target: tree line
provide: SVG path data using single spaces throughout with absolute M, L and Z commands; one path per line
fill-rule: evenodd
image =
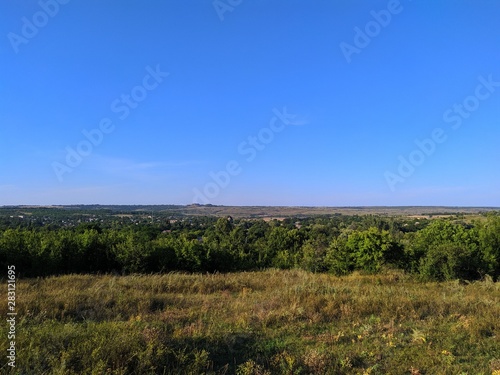
M 0 262 L 3 268 L 14 263 L 23 277 L 32 277 L 74 273 L 147 273 L 176 271 L 199 272 L 223 272 L 271 268 L 300 268 L 316 272 L 330 272 L 340 276 L 356 271 L 376 273 L 388 268 L 398 268 L 419 276 L 424 280 L 480 279 L 488 275 L 497 280 L 500 275 L 500 214 L 493 212 L 478 219 L 466 222 L 457 217 L 446 219 L 418 219 L 381 217 L 373 215 L 359 216 L 338 215 L 305 219 L 287 219 L 283 221 L 245 220 L 207 217 L 193 218 L 160 224 L 146 223 L 122 224 L 114 222 L 104 223 L 84 223 L 70 227 L 53 225 L 45 226 L 3 226 L 0 230 Z

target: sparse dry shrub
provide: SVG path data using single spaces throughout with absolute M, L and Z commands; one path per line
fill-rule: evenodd
M 331 368 L 333 363 L 332 358 L 325 353 L 317 349 L 311 349 L 306 351 L 306 352 L 303 356 L 302 361 L 306 367 L 308 371 L 312 374 L 323 374 L 327 372 Z

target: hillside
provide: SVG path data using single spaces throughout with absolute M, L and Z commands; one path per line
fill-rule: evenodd
M 500 284 L 487 281 L 462 284 L 457 282 L 421 283 L 399 272 L 373 276 L 355 274 L 342 278 L 296 270 L 270 270 L 263 272 L 250 272 L 208 275 L 192 275 L 173 273 L 161 275 L 101 276 L 74 275 L 18 281 L 17 369 L 13 371 L 2 370 L 2 374 L 64 374 L 68 375 L 105 374 L 314 374 L 454 374 L 487 375 L 500 372 L 500 335 L 498 321 L 500 314 Z M 2 303 L 0 313 L 5 316 L 7 307 Z M 5 352 L 5 340 L 0 349 Z

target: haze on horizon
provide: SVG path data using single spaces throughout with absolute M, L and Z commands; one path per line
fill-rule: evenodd
M 0 3 L 2 82 L 0 113 L 0 205 L 137 204 L 189 204 L 299 206 L 500 206 L 499 146 L 500 132 L 500 29 L 500 3 L 493 1 L 346 1 L 236 1 L 218 0 L 173 2 L 24 0 Z

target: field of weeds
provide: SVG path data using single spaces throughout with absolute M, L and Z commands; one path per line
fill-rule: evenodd
M 2 361 L 1 373 L 8 374 L 372 374 L 500 374 L 500 284 L 491 281 L 431 283 L 418 282 L 400 272 L 371 275 L 354 274 L 342 278 L 296 270 L 267 270 L 269 271 L 220 274 L 179 274 L 113 276 L 74 275 L 18 280 L 17 287 L 16 366 L 13 370 Z M 2 337 L 2 353 L 7 352 L 7 334 Z M 0 307 L 1 316 L 7 317 L 7 303 Z M 4 287 L 3 300 L 7 300 Z

